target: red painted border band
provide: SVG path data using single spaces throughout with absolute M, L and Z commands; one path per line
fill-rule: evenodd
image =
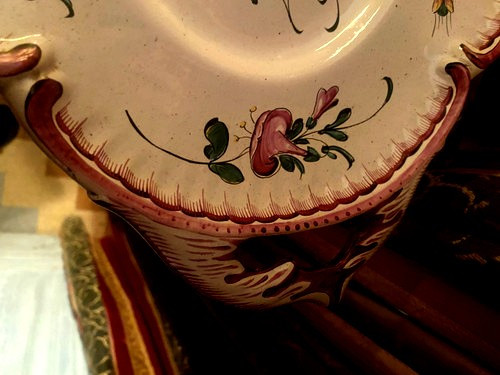
M 33 87 L 26 101 L 25 112 L 27 122 L 44 150 L 69 174 L 88 190 L 111 200 L 116 204 L 128 207 L 148 217 L 154 221 L 168 226 L 226 237 L 247 237 L 264 233 L 291 232 L 326 225 L 347 219 L 366 211 L 385 199 L 421 172 L 431 158 L 442 146 L 447 135 L 456 121 L 464 105 L 470 82 L 470 73 L 463 64 L 453 63 L 445 68 L 454 81 L 456 93 L 448 112 L 435 134 L 426 134 L 430 139 L 422 151 L 422 155 L 418 158 L 396 179 L 385 186 L 380 193 L 358 204 L 355 208 L 351 207 L 310 219 L 303 218 L 289 222 L 259 223 L 238 223 L 229 219 L 223 222 L 215 222 L 205 217 L 193 217 L 177 211 L 170 211 L 162 208 L 149 199 L 141 197 L 118 185 L 110 178 L 100 173 L 83 160 L 64 138 L 53 120 L 52 108 L 62 94 L 62 84 L 50 79 L 39 81 Z M 413 155 L 421 146 L 409 151 L 407 157 Z M 442 118 L 436 118 L 436 126 Z

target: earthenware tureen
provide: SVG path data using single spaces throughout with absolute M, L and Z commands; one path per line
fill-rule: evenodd
M 232 0 L 205 1 L 143 0 L 74 1 L 68 0 L 5 0 L 0 3 L 0 92 L 43 150 L 88 191 L 92 199 L 125 217 L 171 266 L 202 291 L 218 299 L 243 306 L 273 306 L 300 299 L 311 299 L 329 303 L 337 298 L 346 280 L 378 247 L 401 217 L 418 178 L 435 152 L 439 150 L 462 109 L 472 77 L 499 55 L 500 2 L 496 0 L 455 1 L 449 0 L 368 0 L 364 1 Z M 244 239 L 257 236 L 291 233 L 335 224 L 331 246 L 338 246 L 337 256 L 315 272 L 305 270 L 291 257 L 282 257 L 266 267 L 249 267 L 252 248 L 238 248 Z M 345 236 L 343 223 L 356 222 L 356 236 Z M 335 283 L 318 283 L 317 277 L 335 277 Z

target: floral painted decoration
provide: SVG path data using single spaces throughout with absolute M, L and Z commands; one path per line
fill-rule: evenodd
M 433 37 L 437 26 L 438 27 L 443 24 L 443 19 L 445 20 L 446 28 L 447 35 L 449 36 L 449 24 L 451 27 L 451 15 L 454 11 L 454 5 L 453 0 L 433 0 L 432 12 L 434 13 L 435 17 L 434 21 L 434 25 L 432 33 Z
M 66 16 L 66 18 L 71 18 L 75 15 L 73 7 L 72 0 L 59 0 L 63 2 L 63 3 L 66 7 L 68 11 L 68 13 Z
M 372 115 L 365 119 L 348 125 L 353 110 L 347 107 L 339 111 L 334 121 L 327 121 L 318 131 L 317 127 L 324 114 L 339 104 L 337 97 L 339 90 L 338 86 L 333 86 L 326 90 L 322 88 L 318 91 L 313 111 L 307 119 L 301 118 L 293 119 L 291 112 L 285 108 L 278 108 L 261 113 L 255 122 L 253 115 L 257 110 L 255 106 L 250 109 L 250 118 L 254 126 L 253 132 L 247 128 L 247 121 L 241 121 L 238 126 L 249 134 L 244 136 L 235 135 L 235 140 L 250 139 L 250 145 L 244 149 L 237 155 L 231 158 L 221 160 L 228 148 L 229 142 L 229 131 L 226 124 L 215 118 L 208 121 L 204 128 L 204 135 L 209 143 L 204 148 L 203 152 L 208 161 L 198 161 L 187 158 L 159 146 L 146 137 L 134 121 L 128 110 L 124 110 L 130 123 L 137 133 L 151 145 L 169 155 L 188 163 L 208 166 L 209 170 L 220 177 L 225 182 L 231 184 L 238 184 L 244 181 L 243 172 L 232 163 L 249 153 L 250 165 L 255 175 L 261 178 L 269 178 L 278 172 L 281 168 L 287 172 L 293 172 L 297 170 L 301 176 L 307 171 L 303 162 L 310 163 L 318 162 L 324 158 L 335 160 L 341 155 L 346 161 L 349 169 L 355 161 L 355 157 L 339 144 L 348 140 L 347 130 L 365 123 L 375 117 L 390 100 L 393 92 L 393 83 L 391 78 L 384 77 L 387 87 L 387 93 L 383 103 Z
M 68 16 L 67 14 L 66 18 L 70 18 L 74 16 L 74 12 L 72 2 L 71 0 L 61 0 L 67 8 L 68 10 Z
M 302 34 L 303 30 L 298 28 L 295 23 L 293 19 L 291 10 L 290 5 L 290 0 L 282 0 L 286 10 L 288 17 L 290 23 L 293 29 L 297 34 Z M 340 20 L 340 11 L 339 0 L 336 0 L 337 12 L 337 16 L 335 21 L 332 26 L 324 28 L 328 32 L 334 32 L 337 28 L 339 24 Z M 322 5 L 326 4 L 328 0 L 317 0 L 320 5 Z M 260 0 L 251 0 L 254 5 L 258 5 L 259 1 Z

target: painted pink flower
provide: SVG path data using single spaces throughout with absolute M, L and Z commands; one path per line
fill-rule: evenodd
M 320 89 L 317 94 L 315 106 L 313 112 L 311 116 L 314 120 L 318 120 L 323 114 L 325 112 L 336 105 L 338 103 L 338 99 L 335 98 L 339 90 L 338 86 L 333 86 L 326 90 L 323 88 Z
M 251 138 L 250 147 L 250 157 L 252 169 L 257 176 L 262 177 L 267 177 L 272 175 L 279 168 L 279 162 L 278 158 L 280 154 L 288 154 L 302 156 L 306 156 L 308 152 L 298 147 L 287 138 L 285 134 L 292 125 L 292 114 L 286 109 L 282 108 L 264 112 L 260 115 L 256 123 L 254 131 Z

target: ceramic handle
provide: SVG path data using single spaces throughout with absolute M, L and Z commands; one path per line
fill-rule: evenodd
M 31 43 L 25 43 L 13 47 L 7 50 L 3 50 L 0 44 L 0 80 L 5 78 L 17 76 L 31 70 L 37 66 L 41 58 L 41 50 L 39 46 Z M 1 80 L 0 82 L 0 147 L 4 146 L 17 135 L 19 127 L 16 119 L 2 94 Z
M 39 63 L 41 56 L 41 50 L 39 46 L 31 43 L 24 43 L 16 46 L 6 51 L 0 51 L 0 78 L 11 77 L 32 70 Z

